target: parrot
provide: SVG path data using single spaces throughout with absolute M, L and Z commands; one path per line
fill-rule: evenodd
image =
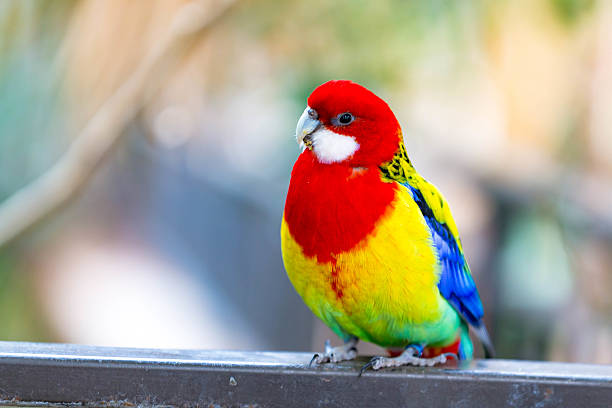
M 301 150 L 292 170 L 281 225 L 281 247 L 283 263 L 290 281 L 309 309 L 343 340 L 343 345 L 332 348 L 327 340 L 323 352 L 314 354 L 310 364 L 334 363 L 356 358 L 358 340 L 374 343 L 389 350 L 389 356 L 375 356 L 360 371 L 408 365 L 429 366 L 445 363 L 449 358 L 472 359 L 474 348 L 469 336 L 470 326 L 484 348 L 485 357 L 494 357 L 495 351 L 483 321 L 483 306 L 463 250 L 456 225 L 447 202 L 439 191 L 419 174 L 408 157 L 400 125 L 388 104 L 365 87 L 348 80 L 331 80 L 318 86 L 307 99 L 307 105 L 297 123 L 296 138 Z

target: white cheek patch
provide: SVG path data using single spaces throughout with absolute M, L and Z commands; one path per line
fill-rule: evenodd
M 352 156 L 360 147 L 354 137 L 339 134 L 324 128 L 318 130 L 312 134 L 313 145 L 313 149 L 320 162 L 328 164 L 337 162 L 341 162 Z

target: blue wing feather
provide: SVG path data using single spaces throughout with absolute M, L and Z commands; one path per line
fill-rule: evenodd
M 407 183 L 401 183 L 404 187 L 408 188 L 421 211 L 431 232 L 433 241 L 441 268 L 441 272 L 438 287 L 441 294 L 460 314 L 469 324 L 476 327 L 480 326 L 482 317 L 484 313 L 482 304 L 478 294 L 477 289 L 464 256 L 456 240 L 445 223 L 438 220 L 424 198 L 420 190 Z

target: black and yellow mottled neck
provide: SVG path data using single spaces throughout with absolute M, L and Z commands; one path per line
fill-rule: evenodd
M 434 220 L 448 229 L 451 235 L 456 241 L 459 249 L 462 251 L 462 247 L 456 225 L 444 198 L 434 185 L 425 180 L 415 169 L 409 159 L 400 133 L 399 147 L 393 158 L 379 166 L 382 180 L 388 182 L 396 182 L 410 189 L 416 204 L 418 205 L 424 217 L 430 220 Z
M 380 165 L 383 179 L 390 181 L 396 181 L 401 183 L 405 183 L 412 179 L 416 175 L 416 171 L 412 165 L 409 159 L 403 142 L 400 137 L 399 147 L 393 158 L 391 160 Z

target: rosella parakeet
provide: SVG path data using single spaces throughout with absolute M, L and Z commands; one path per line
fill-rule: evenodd
M 375 357 L 364 368 L 378 368 L 408 364 L 431 365 L 445 362 L 450 353 L 464 360 L 472 357 L 473 347 L 468 334 L 468 326 L 472 327 L 484 346 L 486 356 L 492 356 L 493 348 L 483 322 L 483 307 L 463 252 L 457 229 L 448 205 L 437 189 L 418 174 L 407 156 L 399 123 L 386 103 L 370 91 L 354 82 L 341 80 L 324 83 L 314 90 L 308 99 L 308 105 L 298 122 L 296 136 L 303 149 L 293 168 L 281 228 L 283 262 L 290 280 L 309 308 L 346 343 L 333 349 L 326 343 L 325 352 L 312 357 L 315 363 L 334 362 L 355 358 L 358 338 L 389 348 L 405 348 L 397 357 Z

